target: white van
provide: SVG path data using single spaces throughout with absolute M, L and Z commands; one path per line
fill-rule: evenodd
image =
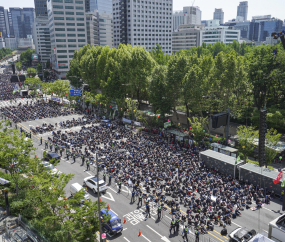
M 84 188 L 78 183 L 73 183 L 75 184 L 71 184 L 70 189 L 71 195 L 72 197 L 75 193 L 80 191 L 84 191 L 84 199 L 81 199 L 81 202 L 85 202 L 83 201 L 90 199 L 89 195 L 85 188 Z

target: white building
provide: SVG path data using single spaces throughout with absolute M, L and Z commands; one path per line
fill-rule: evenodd
M 31 38 L 21 38 L 19 39 L 18 40 L 18 48 L 26 48 L 35 49 L 35 44 L 34 46 L 33 39 Z
M 180 25 L 187 25 L 192 24 L 197 25 L 201 25 L 201 11 L 198 6 L 193 6 L 191 7 L 183 7 L 183 11 L 178 11 L 174 12 L 173 17 L 173 31 L 178 30 Z
M 17 40 L 16 38 L 5 38 L 5 42 L 6 48 L 13 49 L 17 49 L 18 45 Z
M 51 50 L 51 43 L 50 38 L 49 25 L 47 16 L 43 17 L 36 17 L 35 20 L 33 27 L 33 36 L 35 47 L 35 51 L 39 56 L 39 61 L 42 63 L 46 63 L 48 59 L 49 60 L 50 60 Z
M 48 0 L 47 2 L 49 26 L 51 42 L 51 62 L 52 66 L 56 73 L 58 78 L 66 78 L 66 74 L 69 69 L 69 64 L 75 50 L 78 50 L 87 44 L 86 20 L 85 19 L 85 0 Z
M 87 43 L 90 45 L 96 46 L 99 45 L 98 25 L 98 13 L 90 12 L 88 13 L 86 13 L 86 23 L 87 39 Z
M 0 37 L 0 49 L 3 48 L 5 48 L 5 45 L 4 38 Z
M 114 39 L 114 47 L 117 48 L 120 43 L 125 44 L 130 44 L 133 46 L 144 46 L 149 51 L 158 44 L 162 45 L 162 50 L 167 54 L 172 54 L 172 22 L 173 0 L 135 0 L 131 1 L 127 0 L 113 0 L 113 21 L 114 29 L 113 33 Z
M 215 20 L 219 20 L 221 25 L 222 24 L 224 23 L 224 13 L 222 9 L 216 9 L 216 7 L 213 15 L 213 19 Z
M 202 43 L 210 44 L 214 44 L 217 42 L 223 42 L 224 44 L 228 44 L 233 42 L 235 40 L 238 42 L 240 42 L 240 30 L 236 30 L 231 27 L 227 26 L 214 26 L 212 27 L 205 27 L 205 29 L 200 31 L 200 45 L 202 45 Z
M 173 53 L 175 53 L 180 50 L 185 49 L 189 49 L 193 47 L 196 47 L 200 45 L 200 32 L 203 28 L 204 30 L 204 25 L 180 25 L 179 29 L 176 31 L 172 33 L 172 49 Z

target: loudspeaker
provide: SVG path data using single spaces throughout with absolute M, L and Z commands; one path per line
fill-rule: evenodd
M 218 113 L 220 114 L 216 114 L 212 115 L 212 128 L 219 128 L 219 127 L 227 125 L 228 118 L 228 114 L 226 113 Z

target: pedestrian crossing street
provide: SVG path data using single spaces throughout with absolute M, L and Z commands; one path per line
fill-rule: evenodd
M 23 104 L 27 104 L 27 100 L 28 101 L 30 102 L 33 99 L 28 98 L 30 99 L 24 98 L 26 99 L 16 99 L 16 101 L 12 100 L 12 102 L 9 100 L 0 100 L 0 108 L 3 107 L 18 106 L 20 102 L 21 104 L 22 102 L 22 106 Z

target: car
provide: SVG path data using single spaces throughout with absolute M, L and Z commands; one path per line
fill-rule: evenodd
M 97 182 L 98 180 L 96 176 L 91 176 L 84 178 L 83 185 L 84 186 L 85 186 L 89 188 L 95 193 L 97 193 Z M 105 193 L 107 189 L 106 183 L 100 178 L 99 179 L 99 192 Z
M 63 172 L 60 171 L 50 163 L 46 161 L 44 161 L 40 164 L 42 164 L 46 170 L 50 170 L 52 175 L 59 175 Z
M 229 242 L 246 242 L 250 240 L 256 235 L 256 231 L 254 230 L 250 230 L 244 227 L 245 228 L 238 228 L 232 231 L 229 235 Z
M 71 196 L 73 196 L 75 193 L 83 191 L 84 193 L 84 199 L 81 199 L 81 202 L 83 202 L 90 199 L 89 195 L 85 188 L 84 188 L 78 183 L 73 183 L 75 184 L 71 184 L 70 189 Z
M 60 157 L 57 153 L 51 152 L 49 153 L 47 153 L 46 158 L 47 161 L 49 161 L 53 159 L 54 157 L 55 161 L 61 162 L 60 161 L 61 155 Z
M 123 231 L 123 226 L 120 218 L 117 217 L 111 210 L 107 209 L 102 209 L 100 212 L 101 218 L 107 217 L 109 216 L 111 217 L 103 227 L 104 230 L 112 235 L 120 233 Z

